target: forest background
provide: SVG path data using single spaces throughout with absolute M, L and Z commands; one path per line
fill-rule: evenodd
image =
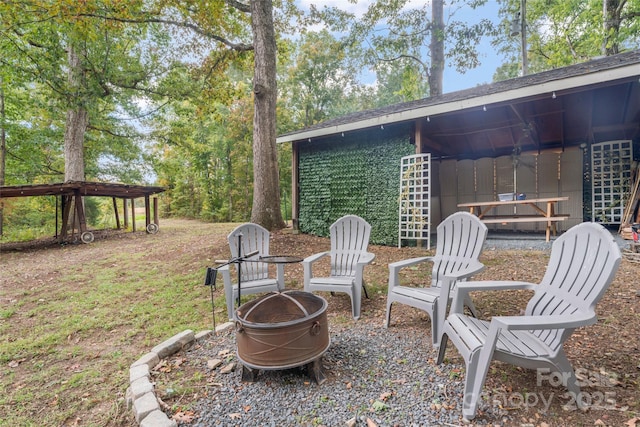
M 353 1 L 334 7 L 292 0 L 262 0 L 249 4 L 234 0 L 135 0 L 57 0 L 8 0 L 0 5 L 0 186 L 61 182 L 70 179 L 70 170 L 79 162 L 69 155 L 68 141 L 81 140 L 82 180 L 162 185 L 169 189 L 161 195 L 162 215 L 222 222 L 244 222 L 251 218 L 254 182 L 254 58 L 255 20 L 250 19 L 254 4 L 273 4 L 273 23 L 276 46 L 276 133 L 281 134 L 353 112 L 442 94 L 443 68 L 450 67 L 461 73 L 479 66 L 483 59 L 477 47 L 488 44 L 504 58 L 494 72 L 494 82 L 640 47 L 640 0 L 434 0 L 430 1 L 386 0 Z M 52 232 L 57 204 L 54 197 L 0 199 L 0 232 L 3 241 L 31 239 Z M 291 218 L 291 146 L 277 146 L 279 191 L 282 217 Z M 112 201 L 86 198 L 88 222 L 95 227 L 112 227 Z M 469 22 L 459 19 L 462 9 L 481 11 L 490 3 L 499 4 L 497 17 Z

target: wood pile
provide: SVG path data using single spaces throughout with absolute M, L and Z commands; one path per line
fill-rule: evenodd
M 639 189 L 640 183 L 639 163 L 634 161 L 631 167 L 631 177 L 632 183 L 629 189 L 629 193 L 625 195 L 624 200 L 626 201 L 625 208 L 619 230 L 622 238 L 626 240 L 635 240 L 633 231 L 632 224 L 640 223 L 640 193 Z
M 636 263 L 640 263 L 640 244 L 636 243 L 631 243 L 629 247 L 622 250 L 622 256 L 627 260 Z

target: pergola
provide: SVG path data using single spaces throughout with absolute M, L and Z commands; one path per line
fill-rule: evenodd
M 112 197 L 116 221 L 116 228 L 120 228 L 121 224 L 116 201 L 119 198 L 123 200 L 124 226 L 128 228 L 127 200 L 131 200 L 132 230 L 136 232 L 134 199 L 144 198 L 146 222 L 145 226 L 148 233 L 157 233 L 159 226 L 157 198 L 153 198 L 153 221 L 151 214 L 151 196 L 165 191 L 165 187 L 79 181 L 71 181 L 62 183 L 25 185 L 15 186 L 0 186 L 0 199 L 14 197 L 53 196 L 61 196 L 62 224 L 60 232 L 57 236 L 59 241 L 63 241 L 68 234 L 74 235 L 76 227 L 82 242 L 89 243 L 93 241 L 94 237 L 92 232 L 87 230 L 86 218 L 84 208 L 83 197 L 89 196 L 106 197 Z M 56 212 L 56 233 L 58 233 L 58 216 Z

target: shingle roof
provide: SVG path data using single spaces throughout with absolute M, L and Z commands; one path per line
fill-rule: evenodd
M 406 118 L 401 113 L 440 105 L 449 104 L 450 111 L 456 108 L 456 102 L 479 98 L 484 98 L 494 95 L 508 92 L 514 97 L 518 97 L 518 91 L 525 88 L 548 85 L 553 82 L 559 82 L 566 81 L 571 78 L 585 76 L 596 73 L 601 73 L 621 67 L 637 66 L 636 74 L 640 75 L 640 49 L 616 55 L 600 58 L 569 66 L 480 86 L 414 101 L 391 105 L 380 108 L 356 112 L 339 117 L 302 129 L 280 135 L 277 141 L 284 142 L 297 140 L 296 135 L 304 139 L 312 130 L 315 137 L 322 133 L 327 135 L 339 131 L 340 126 L 362 122 L 364 128 L 373 119 L 378 118 L 382 120 L 388 117 L 387 123 L 393 123 L 396 116 L 399 122 Z M 352 126 L 350 131 L 357 127 Z M 563 87 L 560 83 L 557 87 Z M 320 132 L 326 129 L 326 133 Z

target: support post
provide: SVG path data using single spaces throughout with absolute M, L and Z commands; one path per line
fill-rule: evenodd
M 136 220 L 135 215 L 136 217 L 135 206 L 135 199 L 131 199 L 131 203 L 132 221 L 132 231 L 135 232 L 136 230 Z
M 158 202 L 158 198 L 154 196 L 153 201 L 154 220 L 154 223 L 159 226 L 159 221 Z
M 120 229 L 120 221 L 119 214 L 117 206 L 117 202 L 116 197 L 112 197 L 112 199 L 114 211 L 116 222 L 116 229 Z
M 127 229 L 128 229 L 129 224 L 128 217 L 128 212 L 127 199 L 125 198 L 123 198 L 123 205 L 124 223 L 124 228 Z
M 145 227 L 148 227 L 151 222 L 150 202 L 150 198 L 148 194 L 145 194 L 144 198 L 145 208 Z

